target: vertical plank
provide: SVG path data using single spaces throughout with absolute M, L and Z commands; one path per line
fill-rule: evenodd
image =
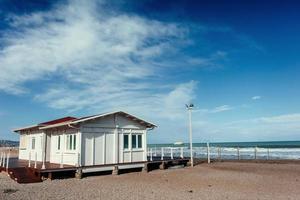
M 142 131 L 144 132 L 143 137 L 143 147 L 144 157 L 144 161 L 147 161 L 147 130 Z
M 78 132 L 78 145 L 79 143 L 78 148 L 78 155 L 79 153 L 78 158 L 78 166 L 81 166 L 82 164 L 82 143 L 83 145 L 82 138 L 82 133 L 81 129 L 82 131 L 81 127 L 80 130 Z
M 129 143 L 130 157 L 130 162 L 132 162 L 132 129 L 130 129 L 129 139 Z
M 92 165 L 96 164 L 95 163 L 95 134 L 92 134 Z
M 103 156 L 103 164 L 106 164 L 106 133 L 103 133 L 103 152 L 102 150 Z

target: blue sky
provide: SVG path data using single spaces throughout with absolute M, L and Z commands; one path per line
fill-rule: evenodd
M 159 127 L 149 135 L 149 143 L 175 142 L 179 140 L 187 141 L 188 137 L 186 103 L 193 102 L 196 106 L 193 112 L 193 124 L 194 138 L 196 142 L 253 141 L 280 140 L 300 140 L 300 100 L 299 85 L 300 63 L 299 56 L 300 48 L 299 3 L 292 1 L 281 2 L 257 1 L 160 1 L 153 0 L 135 1 L 107 1 L 101 0 L 81 1 L 77 0 L 63 1 L 32 1 L 0 0 L 0 139 L 18 139 L 17 135 L 12 133 L 10 129 L 68 115 L 81 116 L 115 110 L 125 110 L 156 123 Z

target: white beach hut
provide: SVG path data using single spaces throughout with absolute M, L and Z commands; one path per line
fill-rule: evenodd
M 113 112 L 79 118 L 71 117 L 66 117 L 14 130 L 16 132 L 20 134 L 20 138 L 19 159 L 24 160 L 36 160 L 44 163 L 47 162 L 65 165 L 84 166 L 101 166 L 126 163 L 132 164 L 132 167 L 139 163 L 147 162 L 147 131 L 156 127 L 156 125 L 135 116 L 122 111 Z

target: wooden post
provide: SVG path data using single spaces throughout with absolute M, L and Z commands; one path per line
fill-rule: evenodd
M 48 178 L 49 180 L 53 180 L 53 176 L 52 172 L 49 172 L 48 174 Z
M 35 152 L 35 160 L 34 167 L 36 170 L 37 166 L 37 152 Z
M 237 155 L 239 161 L 240 159 L 240 150 L 238 146 L 237 148 Z
M 1 151 L 0 158 L 0 168 L 2 165 L 3 151 L 2 153 Z
M 80 159 L 81 161 L 80 154 L 79 152 L 78 154 L 77 158 L 78 156 L 77 161 L 77 167 L 80 167 L 81 164 Z
M 0 165 L 0 167 L 3 166 L 3 165 L 5 161 L 4 162 L 5 157 L 5 153 L 3 151 L 2 154 L 2 165 Z
M 152 152 L 152 147 L 150 150 L 150 161 L 153 161 Z
M 6 156 L 4 152 L 3 151 L 2 163 L 2 167 L 6 166 L 5 165 L 5 158 Z
M 9 162 L 10 154 L 11 153 L 7 153 L 6 167 L 7 172 L 8 170 Z
M 3 169 L 5 167 L 7 154 L 4 152 L 3 160 L 2 165 Z
M 207 144 L 207 162 L 210 163 L 210 149 L 208 141 Z
M 42 165 L 41 169 L 46 169 L 45 166 L 45 159 L 43 157 L 42 161 Z
M 162 146 L 161 151 L 161 160 L 165 159 L 164 158 L 164 148 Z
M 45 169 L 45 162 L 47 155 L 46 156 L 47 148 L 47 134 L 43 134 L 43 143 L 42 147 L 43 145 L 42 158 L 42 165 L 41 169 Z
M 29 167 L 31 167 L 31 152 L 29 152 L 28 166 Z
M 183 147 L 181 147 L 181 153 L 180 157 L 183 159 L 184 158 L 183 153 Z
M 63 153 L 62 151 L 61 156 L 60 168 L 63 168 Z

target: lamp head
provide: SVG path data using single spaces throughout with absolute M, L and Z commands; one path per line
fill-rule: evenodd
M 195 105 L 191 103 L 189 104 L 185 104 L 186 108 L 188 109 L 192 109 L 194 106 Z

